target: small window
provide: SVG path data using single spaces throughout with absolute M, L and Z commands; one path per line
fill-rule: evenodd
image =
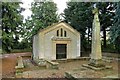
M 57 36 L 59 36 L 59 30 L 57 30 Z
M 61 27 L 61 38 L 63 35 L 63 29 Z
M 56 36 L 59 37 L 59 36 L 62 37 L 67 37 L 67 32 L 61 28 L 62 29 L 57 30 L 56 32 Z
M 67 35 L 66 31 L 64 31 L 64 37 L 68 36 Z

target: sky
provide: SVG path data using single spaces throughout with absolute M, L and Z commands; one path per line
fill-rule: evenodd
M 28 9 L 31 8 L 31 5 L 30 5 L 33 0 L 26 0 L 28 1 L 22 0 L 23 4 L 21 5 L 20 6 L 26 9 L 24 10 L 26 11 L 22 12 L 22 16 L 23 14 L 25 19 L 33 13 Z M 69 0 L 53 0 L 57 5 L 58 10 L 58 14 L 62 13 L 67 6 L 66 7 L 66 2 Z

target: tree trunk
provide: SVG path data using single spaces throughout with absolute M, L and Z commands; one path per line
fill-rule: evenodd
M 106 28 L 103 28 L 103 45 L 105 49 L 106 47 Z
M 90 34 L 89 36 L 90 32 L 90 28 L 88 28 L 88 43 L 90 43 L 90 38 L 89 40 Z

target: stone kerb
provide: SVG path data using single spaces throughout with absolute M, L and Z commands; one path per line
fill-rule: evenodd
M 58 67 L 59 63 L 51 61 L 52 60 L 45 60 L 46 62 L 46 68 L 56 69 L 60 68 Z
M 20 56 L 18 57 L 17 58 L 17 65 L 15 66 L 16 72 L 15 76 L 16 74 L 16 78 L 21 78 L 22 76 L 24 66 L 22 57 Z

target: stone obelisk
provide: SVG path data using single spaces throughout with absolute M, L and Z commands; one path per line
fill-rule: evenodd
M 105 63 L 102 59 L 101 47 L 100 34 L 100 23 L 98 15 L 99 13 L 98 9 L 95 7 L 94 7 L 93 11 L 94 17 L 92 27 L 92 51 L 90 57 L 91 58 L 89 63 L 88 64 L 84 64 L 81 66 L 85 67 L 96 70 L 103 70 L 107 68 L 108 69 L 109 67 L 109 69 L 113 67 L 111 66 L 107 67 L 105 64 Z
M 101 48 L 100 34 L 100 25 L 99 16 L 98 18 L 99 13 L 98 8 L 95 7 L 93 10 L 94 18 L 93 22 L 92 26 L 93 24 L 92 29 L 92 51 L 90 57 L 91 57 L 90 62 L 91 63 L 98 64 L 98 62 L 102 59 Z

